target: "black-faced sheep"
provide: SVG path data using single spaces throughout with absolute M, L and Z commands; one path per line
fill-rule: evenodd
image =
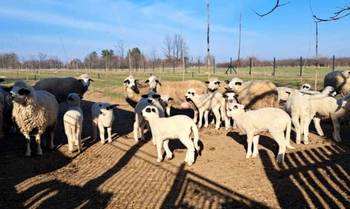
M 53 141 L 54 139 L 54 130 L 56 125 L 58 112 L 58 104 L 54 96 L 50 93 L 46 91 L 34 90 L 34 88 L 22 81 L 16 81 L 10 93 L 13 103 L 12 117 L 13 117 L 19 129 L 26 139 L 27 143 L 26 156 L 31 156 L 30 139 L 30 135 L 35 135 L 35 139 L 37 144 L 37 154 L 40 155 L 42 154 L 41 143 L 41 136 L 47 129 L 50 133 L 51 138 L 49 147 L 53 149 L 54 145 Z
M 39 81 L 34 85 L 34 89 L 39 90 L 45 90 L 49 92 L 54 95 L 59 103 L 66 101 L 66 99 L 69 93 L 74 93 L 72 92 L 79 94 L 82 99 L 84 94 L 87 91 L 91 81 L 93 81 L 87 74 L 83 74 L 76 78 L 71 77 L 59 78 L 55 78 L 57 77 L 43 79 Z

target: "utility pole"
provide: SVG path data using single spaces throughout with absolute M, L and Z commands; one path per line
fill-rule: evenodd
M 318 73 L 319 63 L 318 47 L 318 35 L 319 37 L 318 24 L 320 22 L 316 21 L 315 22 L 315 27 L 316 25 L 315 30 L 316 28 L 315 35 L 315 47 L 316 63 L 316 68 L 315 77 L 315 81 L 314 85 L 316 91 L 317 89 Z
M 237 61 L 237 67 L 239 66 L 240 60 L 241 44 L 241 37 L 242 21 L 242 11 L 240 12 L 239 27 L 239 37 L 238 46 Z
M 210 4 L 209 0 L 206 1 L 207 13 L 207 69 L 209 74 L 208 75 L 210 74 L 211 67 L 211 63 L 210 46 Z

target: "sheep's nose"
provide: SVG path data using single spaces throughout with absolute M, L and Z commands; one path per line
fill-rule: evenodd
M 149 101 L 147 102 L 151 104 L 152 102 L 152 100 L 151 99 L 146 100 Z
M 228 102 L 231 103 L 233 102 L 233 99 L 229 99 Z

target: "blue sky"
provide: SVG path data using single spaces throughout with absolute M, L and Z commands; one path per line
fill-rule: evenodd
M 83 58 L 91 51 L 100 52 L 103 48 L 114 49 L 119 42 L 123 42 L 126 48 L 139 47 L 146 55 L 150 56 L 152 51 L 156 51 L 157 56 L 163 57 L 162 47 L 165 36 L 177 33 L 182 34 L 186 41 L 189 48 L 189 54 L 194 57 L 204 57 L 206 52 L 206 15 L 205 0 L 76 0 L 1 0 L 0 15 L 0 52 L 15 52 L 19 54 L 21 59 L 36 57 L 40 52 L 67 60 L 74 57 Z M 237 52 L 239 13 L 242 9 L 243 16 L 242 49 L 242 57 L 255 56 L 259 58 L 268 59 L 273 57 L 284 58 L 303 56 L 310 57 L 314 56 L 314 41 L 315 25 L 312 20 L 309 5 L 309 0 L 281 0 L 290 3 L 267 17 L 260 18 L 254 14 L 253 10 L 266 11 L 274 4 L 274 0 L 211 0 L 211 51 L 216 57 L 218 61 L 228 60 L 230 56 L 236 57 Z M 320 24 L 320 41 L 319 54 L 326 56 L 350 56 L 350 17 L 336 22 Z M 335 0 L 329 1 L 311 0 L 315 13 L 322 17 L 327 17 L 339 6 L 349 4 L 349 0 Z

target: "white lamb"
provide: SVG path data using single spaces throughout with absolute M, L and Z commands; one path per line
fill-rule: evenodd
M 35 135 L 35 139 L 37 144 L 37 154 L 42 156 L 41 139 L 41 135 L 47 130 L 50 134 L 50 148 L 53 149 L 55 144 L 53 143 L 54 137 L 54 131 L 56 126 L 58 113 L 58 103 L 55 98 L 52 94 L 46 91 L 38 90 L 34 90 L 34 88 L 24 82 L 19 80 L 20 81 L 16 81 L 10 93 L 13 103 L 12 116 L 17 125 L 19 129 L 26 139 L 26 156 L 31 156 L 30 139 L 30 135 Z
M 69 106 L 69 108 L 65 114 L 64 113 L 63 120 L 65 133 L 67 137 L 68 143 L 68 148 L 70 152 L 74 152 L 74 146 L 77 146 L 79 154 L 82 151 L 81 136 L 83 125 L 83 114 L 82 110 L 80 106 L 80 98 L 79 94 L 75 93 L 70 93 L 67 98 L 67 102 Z
M 157 107 L 158 109 L 159 114 L 160 117 L 164 117 L 165 115 L 163 106 L 160 103 L 160 95 L 154 92 L 155 91 L 151 91 L 146 95 L 142 95 L 142 99 L 138 102 L 134 109 L 135 115 L 135 121 L 133 125 L 133 132 L 135 141 L 138 142 L 140 138 L 140 140 L 144 140 L 144 130 L 147 124 L 147 123 L 142 115 L 142 111 L 145 107 L 149 105 L 153 105 Z M 153 143 L 155 142 L 152 139 Z
M 258 148 L 259 134 L 264 131 L 268 131 L 272 136 L 273 139 L 278 143 L 279 147 L 277 158 L 277 162 L 283 162 L 285 153 L 286 151 L 286 147 L 293 148 L 289 143 L 290 139 L 291 124 L 291 120 L 288 114 L 282 110 L 278 108 L 262 108 L 257 110 L 247 111 L 244 110 L 244 105 L 235 104 L 230 108 L 228 110 L 228 115 L 234 118 L 236 124 L 241 131 L 247 135 L 247 142 L 248 142 L 246 158 L 255 157 L 258 155 Z M 252 142 L 253 144 L 253 153 L 252 150 Z
M 183 115 L 178 115 L 166 118 L 160 118 L 159 115 L 158 108 L 154 106 L 147 106 L 142 112 L 143 117 L 148 121 L 150 126 L 153 138 L 155 140 L 157 149 L 157 162 L 161 162 L 163 159 L 162 145 L 164 147 L 166 154 L 167 159 L 172 159 L 172 154 L 168 146 L 169 140 L 172 139 L 178 139 L 186 146 L 187 150 L 185 161 L 188 165 L 193 165 L 195 158 L 195 150 L 199 151 L 200 149 L 198 144 L 199 138 L 198 128 L 194 122 L 190 117 Z M 192 141 L 191 136 L 191 132 L 193 132 L 194 138 L 194 142 Z
M 112 105 L 108 103 L 105 103 L 100 102 L 93 104 L 91 108 L 92 121 L 93 135 L 93 139 L 97 139 L 97 129 L 98 127 L 100 138 L 101 144 L 105 144 L 105 129 L 107 129 L 107 133 L 108 137 L 107 139 L 110 144 L 112 141 L 112 127 L 115 117 L 114 118 L 113 108 L 114 108 L 119 105 Z

